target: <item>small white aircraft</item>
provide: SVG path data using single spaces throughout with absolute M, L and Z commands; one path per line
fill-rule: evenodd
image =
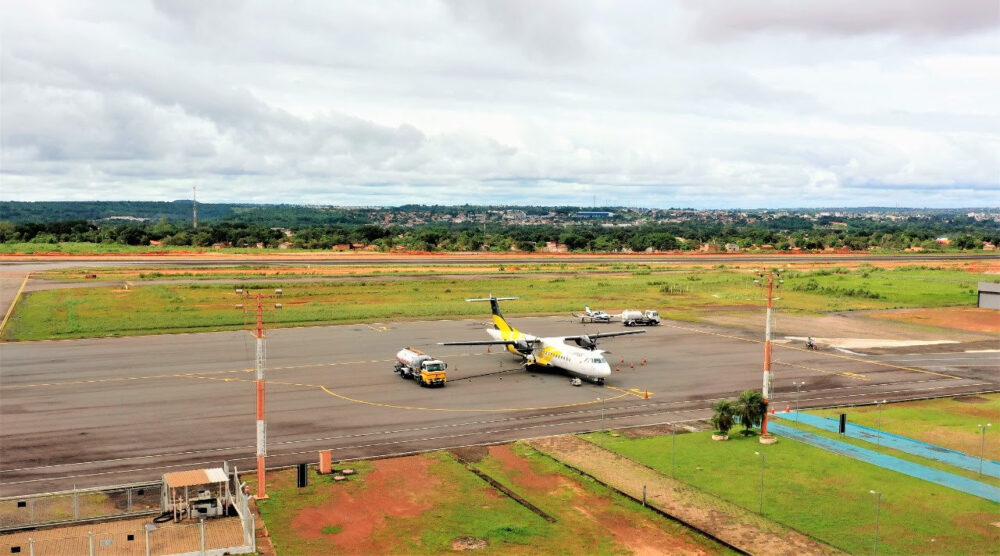
M 487 298 L 466 299 L 470 302 L 489 301 L 491 306 L 493 327 L 485 329 L 493 340 L 453 342 L 440 342 L 440 345 L 504 345 L 508 351 L 522 358 L 525 366 L 553 367 L 561 369 L 574 376 L 588 380 L 598 384 L 603 384 L 605 378 L 611 375 L 611 368 L 603 355 L 604 351 L 596 348 L 596 339 L 601 338 L 644 333 L 644 330 L 548 337 L 539 337 L 524 333 L 510 326 L 501 313 L 498 302 L 504 300 L 513 300 L 517 297 L 495 297 L 491 295 Z M 572 340 L 576 345 L 565 343 Z
M 602 323 L 607 323 L 611 321 L 612 317 L 613 316 L 604 311 L 593 311 L 586 305 L 584 314 L 574 314 L 573 316 L 581 319 L 581 322 Z

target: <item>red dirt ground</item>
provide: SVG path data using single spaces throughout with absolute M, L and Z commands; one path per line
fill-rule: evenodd
M 977 332 L 1000 333 L 1000 312 L 990 309 L 945 307 L 947 308 L 931 308 L 893 311 L 881 313 L 872 313 L 867 316 L 883 319 L 900 321 Z
M 439 479 L 427 472 L 432 461 L 422 456 L 411 456 L 373 461 L 375 469 L 365 475 L 365 489 L 355 495 L 345 492 L 319 507 L 302 509 L 292 522 L 295 533 L 306 539 L 315 540 L 325 536 L 345 553 L 360 554 L 380 553 L 383 549 L 371 540 L 372 532 L 384 526 L 387 517 L 414 517 L 431 508 L 433 504 L 421 500 L 429 498 L 439 484 Z M 321 530 L 327 526 L 341 526 L 341 531 L 334 536 L 327 535 Z
M 673 535 L 661 529 L 651 520 L 639 514 L 617 511 L 611 500 L 590 493 L 574 482 L 559 474 L 540 474 L 532 468 L 530 462 L 516 455 L 510 444 L 489 447 L 489 455 L 501 461 L 503 469 L 513 477 L 516 491 L 530 499 L 544 499 L 545 495 L 562 487 L 568 488 L 574 493 L 572 508 L 588 520 L 596 523 L 614 537 L 616 542 L 635 554 L 641 556 L 667 554 L 709 554 L 706 550 L 682 537 Z

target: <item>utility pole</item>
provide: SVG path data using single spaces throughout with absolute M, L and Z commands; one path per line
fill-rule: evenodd
M 254 330 L 254 336 L 256 340 L 254 365 L 255 371 L 256 393 L 256 449 L 257 471 L 257 492 L 256 499 L 267 499 L 266 488 L 266 458 L 267 454 L 266 445 L 265 394 L 265 379 L 264 375 L 265 355 L 265 337 L 263 319 L 263 303 L 266 296 L 260 292 L 252 296 L 240 288 L 235 292 L 245 298 L 253 297 L 256 301 L 256 324 Z M 281 295 L 282 290 L 276 288 L 275 295 Z M 282 305 L 276 303 L 275 308 L 280 309 Z M 240 304 L 236 307 L 242 309 L 244 305 Z
M 870 494 L 876 495 L 875 529 L 875 533 L 873 543 L 873 554 L 877 554 L 878 547 L 879 527 L 880 502 L 881 500 L 882 494 L 880 491 L 870 490 Z
M 875 402 L 877 406 L 878 410 L 877 427 L 877 451 L 880 450 L 881 426 L 881 422 L 882 406 L 888 401 L 884 399 L 883 400 Z
M 798 382 L 792 382 L 796 387 L 796 417 L 795 422 L 798 427 L 799 415 L 799 402 L 801 386 L 805 385 L 805 381 Z
M 981 452 L 979 460 L 979 468 L 978 473 L 980 477 L 982 474 L 982 469 L 984 457 L 985 445 L 985 434 L 988 428 L 991 427 L 991 423 L 988 423 L 984 425 L 980 424 L 976 426 L 980 429 L 981 439 Z
M 193 229 L 197 229 L 197 211 L 196 188 L 196 184 L 193 188 Z
M 768 421 L 766 408 L 771 398 L 773 385 L 773 376 L 771 372 L 772 313 L 773 295 L 774 290 L 780 287 L 783 282 L 780 278 L 781 269 L 769 271 L 763 268 L 756 271 L 758 278 L 753 281 L 758 286 L 766 288 L 767 292 L 764 357 L 762 397 L 765 405 L 765 411 L 761 426 L 761 441 L 768 437 L 767 428 Z M 775 284 L 775 276 L 780 277 Z M 762 282 L 766 274 L 766 283 Z

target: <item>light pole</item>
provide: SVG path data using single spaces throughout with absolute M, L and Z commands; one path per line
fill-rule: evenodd
M 597 400 L 601 402 L 601 426 L 602 432 L 605 428 L 605 399 L 603 398 L 597 398 Z
M 979 466 L 979 475 L 982 476 L 982 469 L 984 456 L 985 440 L 985 435 L 986 431 L 991 425 L 991 423 L 988 423 L 984 425 L 976 425 L 979 427 L 981 435 L 981 450 Z
M 671 459 L 671 477 L 674 478 L 675 477 L 676 443 L 676 425 L 673 423 L 671 423 L 672 440 Z
M 800 393 L 801 387 L 805 385 L 804 381 L 800 382 L 792 382 L 796 387 L 796 410 L 795 423 L 797 428 L 799 418 L 799 403 Z
M 878 409 L 877 432 L 877 450 L 880 450 L 881 422 L 881 417 L 882 405 L 886 403 L 885 399 L 876 402 Z
M 878 491 L 870 490 L 870 493 L 877 496 L 876 503 L 875 526 L 875 531 L 873 549 L 873 554 L 877 554 L 877 550 L 879 531 L 879 522 L 880 502 L 882 493 Z
M 763 515 L 764 491 L 764 480 L 766 464 L 766 454 L 755 451 L 755 455 L 761 456 L 761 471 L 760 492 L 759 513 Z

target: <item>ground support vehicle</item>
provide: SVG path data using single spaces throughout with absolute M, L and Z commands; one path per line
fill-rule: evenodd
M 403 379 L 412 379 L 422 386 L 436 386 L 443 387 L 447 382 L 446 372 L 447 364 L 439 360 L 434 359 L 421 351 L 413 348 L 407 347 L 397 353 L 393 371 L 399 373 Z
M 622 319 L 624 326 L 656 326 L 660 324 L 661 320 L 657 311 L 649 310 L 642 312 L 635 310 L 627 310 L 622 313 Z

